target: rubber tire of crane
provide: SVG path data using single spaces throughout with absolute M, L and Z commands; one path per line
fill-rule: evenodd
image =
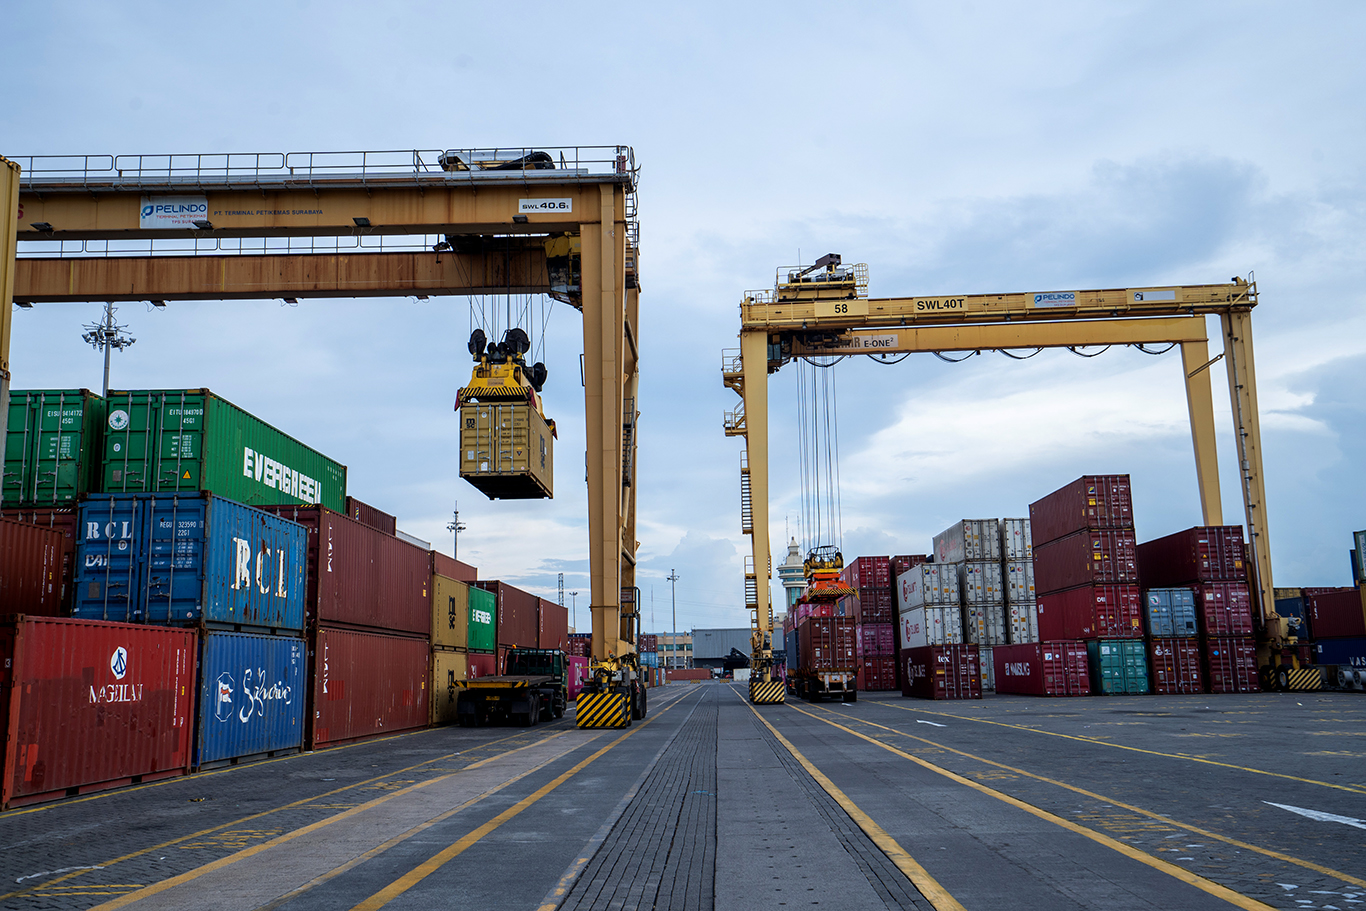
M 1276 670 L 1275 681 L 1276 684 L 1275 689 L 1281 692 L 1289 692 L 1289 678 L 1288 669 L 1281 667 Z
M 633 680 L 630 684 L 630 713 L 632 721 L 643 719 L 645 712 L 644 705 L 643 690 L 638 681 Z
M 648 689 L 643 686 L 640 689 L 640 697 L 641 717 L 642 719 L 646 717 L 648 713 Z

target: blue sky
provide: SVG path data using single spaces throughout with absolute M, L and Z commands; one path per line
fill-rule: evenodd
M 1219 282 L 1255 271 L 1261 298 L 1254 320 L 1274 569 L 1277 585 L 1347 584 L 1350 531 L 1366 526 L 1362 389 L 1366 363 L 1362 284 L 1366 8 L 1350 3 L 962 3 L 576 5 L 284 3 L 205 7 L 152 3 L 23 5 L 0 36 L 11 90 L 0 114 L 0 154 L 219 152 L 630 143 L 641 165 L 642 347 L 639 583 L 665 626 L 669 569 L 678 569 L 679 626 L 743 626 L 737 441 L 721 435 L 721 414 L 737 400 L 719 381 L 720 349 L 734 345 L 741 292 L 771 285 L 776 268 L 832 251 L 869 266 L 873 296 Z M 547 411 L 560 422 L 554 502 L 492 503 L 456 477 L 453 393 L 468 375 L 469 300 L 176 303 L 163 312 L 121 307 L 138 344 L 115 357 L 115 387 L 209 387 L 348 465 L 353 494 L 400 516 L 400 527 L 450 549 L 445 525 L 457 499 L 466 524 L 460 553 L 494 576 L 553 597 L 557 571 L 587 604 L 582 390 L 576 381 L 582 324 L 571 307 L 552 307 L 547 335 Z M 1084 472 L 1132 473 L 1141 541 L 1200 521 L 1178 358 L 1117 349 L 1090 361 L 1053 351 L 1021 363 L 991 353 L 954 365 L 921 355 L 894 367 L 847 361 L 838 366 L 845 554 L 926 551 L 932 534 L 961 517 L 1024 515 L 1029 502 Z M 100 359 L 78 338 L 96 305 L 53 305 L 15 314 L 15 387 L 100 386 Z M 793 370 L 773 376 L 773 539 L 779 561 L 786 517 L 798 515 Z M 1222 369 L 1215 373 L 1226 522 L 1242 516 Z

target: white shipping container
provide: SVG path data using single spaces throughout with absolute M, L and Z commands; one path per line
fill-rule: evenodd
M 966 561 L 992 561 L 999 562 L 1001 558 L 999 520 L 994 519 L 962 520 L 933 537 L 934 558 L 937 563 L 960 563 Z
M 1021 561 L 1032 560 L 1032 542 L 1030 518 L 1007 518 L 1001 520 L 1000 526 L 1002 559 L 1006 561 Z
M 1002 603 L 1005 599 L 1002 565 L 998 562 L 979 562 L 972 561 L 959 564 L 960 586 L 963 604 L 992 603 Z
M 1035 602 L 1036 598 L 1034 571 L 1034 565 L 1032 559 L 1020 561 L 1007 561 L 1003 568 L 1005 600 L 1009 604 L 1014 603 Z
M 930 645 L 962 644 L 964 639 L 960 607 L 931 607 L 922 606 L 902 611 L 899 616 L 899 639 L 902 648 L 915 648 Z
M 1010 603 L 1007 608 L 1010 644 L 1030 643 L 1039 641 L 1037 606 L 1034 601 Z
M 995 691 L 993 648 L 988 647 L 979 648 L 982 685 L 983 690 Z
M 961 601 L 957 566 L 934 563 L 926 563 L 912 568 L 897 577 L 896 593 L 898 610 L 903 611 L 909 608 L 927 605 L 938 605 L 957 606 Z
M 1005 607 L 1003 603 L 988 604 L 979 603 L 967 605 L 964 610 L 967 643 L 985 646 L 1008 645 L 1006 629 Z

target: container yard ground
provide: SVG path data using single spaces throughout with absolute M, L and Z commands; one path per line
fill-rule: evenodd
M 941 908 L 1351 908 L 1366 905 L 1366 865 L 1360 845 L 1366 806 L 1366 700 L 1348 693 L 1066 699 L 990 696 L 979 702 L 930 702 L 867 692 L 856 702 L 750 707 L 738 686 L 676 683 L 654 693 L 648 722 L 623 731 L 579 731 L 569 719 L 532 728 L 443 728 L 0 814 L 0 908 L 392 909 L 481 908 Z

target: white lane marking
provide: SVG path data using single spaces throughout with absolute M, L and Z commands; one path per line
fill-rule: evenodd
M 946 727 L 947 725 L 921 719 L 917 719 L 917 723 L 930 725 L 938 727 Z
M 1332 814 L 1314 810 L 1264 801 L 1269 805 L 1318 821 L 1339 823 L 1366 830 L 1366 821 L 1356 818 Z
M 95 865 L 97 866 L 77 866 L 62 868 L 55 870 L 36 873 L 19 877 L 14 881 L 18 883 L 28 879 L 55 875 L 75 871 L 104 869 L 104 866 Z

